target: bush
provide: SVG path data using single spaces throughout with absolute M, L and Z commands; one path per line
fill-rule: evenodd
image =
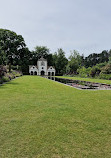
M 6 82 L 10 81 L 10 78 L 5 76 L 2 77 L 2 82 Z
M 108 63 L 106 66 L 102 67 L 101 72 L 103 74 L 111 74 L 111 64 Z
M 22 76 L 22 73 L 18 71 L 15 71 L 15 70 L 10 73 L 8 72 L 7 74 L 6 71 L 5 67 L 1 66 L 0 69 L 1 67 L 0 71 L 1 69 L 0 73 L 1 71 L 0 83 L 1 85 L 4 81 L 5 82 L 11 81 L 10 80 L 15 78 L 18 77 Z
M 12 73 L 14 77 L 18 77 L 22 76 L 22 73 L 19 71 L 12 71 Z
M 99 76 L 99 75 L 101 71 L 99 67 L 97 66 L 93 66 L 90 71 L 90 76 L 92 77 Z
M 99 77 L 101 79 L 111 80 L 111 74 L 100 74 Z
M 5 67 L 2 65 L 0 65 L 0 77 L 4 76 L 7 71 Z
M 91 67 L 86 68 L 83 66 L 84 67 L 79 67 L 81 68 L 77 69 L 77 73 L 78 72 L 80 77 L 85 77 L 85 78 L 90 76 L 91 68 Z
M 19 73 L 18 73 L 14 76 L 19 77 L 22 75 Z

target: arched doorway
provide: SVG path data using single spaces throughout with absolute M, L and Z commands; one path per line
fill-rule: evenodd
M 54 76 L 54 72 L 52 72 L 52 76 Z
M 43 71 L 41 71 L 41 75 L 44 76 L 45 74 L 45 72 Z
M 48 72 L 48 76 L 52 75 L 50 74 L 52 73 Z
M 37 72 L 35 70 L 34 75 L 37 75 Z
M 31 75 L 33 75 L 33 71 L 31 71 Z

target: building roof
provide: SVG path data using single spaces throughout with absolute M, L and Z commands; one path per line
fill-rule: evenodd
M 54 69 L 56 68 L 53 66 L 48 66 L 47 69 L 50 69 L 52 67 Z
M 38 67 L 34 65 L 29 65 L 29 69 L 33 68 L 31 67 L 36 67 L 38 70 Z
M 40 61 L 46 61 L 48 60 L 42 57 L 39 59 L 37 60 Z

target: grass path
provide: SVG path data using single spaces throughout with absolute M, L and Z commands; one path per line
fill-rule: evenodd
M 86 91 L 78 90 L 47 79 L 36 76 L 23 76 L 12 81 L 0 87 L 0 158 L 66 158 L 80 158 L 84 157 L 93 158 L 111 158 L 111 91 Z

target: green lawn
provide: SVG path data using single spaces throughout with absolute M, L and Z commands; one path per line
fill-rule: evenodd
M 61 84 L 57 82 L 36 76 L 23 76 L 12 81 L 0 87 L 0 158 L 85 158 L 83 157 L 92 158 L 111 158 L 111 90 L 105 90 L 99 91 L 80 90 Z
M 59 78 L 64 78 L 76 80 L 86 81 L 93 82 L 102 83 L 111 84 L 111 80 L 105 80 L 101 79 L 87 78 L 75 77 L 61 76 L 55 76 Z

